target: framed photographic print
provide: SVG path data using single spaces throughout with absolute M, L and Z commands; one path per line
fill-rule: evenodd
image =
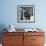
M 23 23 L 28 22 L 26 23 L 31 22 L 35 22 L 35 5 L 17 5 L 17 21 L 19 22 L 23 22 L 21 23 L 25 22 Z

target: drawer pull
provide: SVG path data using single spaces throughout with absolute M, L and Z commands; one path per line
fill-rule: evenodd
M 8 38 L 11 40 L 13 40 L 13 38 Z
M 33 39 L 31 40 L 35 40 L 37 39 Z
M 11 38 L 8 39 L 13 40 Z

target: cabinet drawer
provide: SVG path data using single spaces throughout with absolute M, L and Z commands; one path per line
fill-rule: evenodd
M 14 43 L 16 44 L 4 44 L 1 46 L 22 46 L 24 45 L 19 43 L 19 44 Z
M 23 36 L 23 32 L 4 32 L 3 35 L 6 36 Z
M 4 36 L 3 39 L 3 43 L 11 43 L 18 42 L 19 40 L 19 42 L 23 41 L 23 36 Z
M 44 46 L 44 44 L 32 44 L 32 46 Z
M 44 36 L 44 32 L 26 32 L 25 31 L 24 36 L 32 36 L 30 35 L 35 36 L 42 36 L 40 35 Z
M 15 46 L 15 44 L 11 43 L 13 44 L 7 43 L 3 43 L 2 46 Z
M 32 36 L 32 43 L 35 44 L 43 44 L 44 42 L 44 36 Z

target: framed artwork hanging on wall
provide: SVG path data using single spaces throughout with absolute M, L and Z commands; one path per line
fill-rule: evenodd
M 17 21 L 19 22 L 26 23 L 24 22 L 28 23 L 31 22 L 31 23 L 35 22 L 35 5 L 17 5 Z

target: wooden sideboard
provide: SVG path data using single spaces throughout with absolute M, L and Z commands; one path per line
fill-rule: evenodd
M 45 37 L 44 38 L 45 34 L 44 32 L 3 32 L 3 40 L 2 45 L 5 46 L 44 46 L 44 43 L 45 39 L 44 41 Z

